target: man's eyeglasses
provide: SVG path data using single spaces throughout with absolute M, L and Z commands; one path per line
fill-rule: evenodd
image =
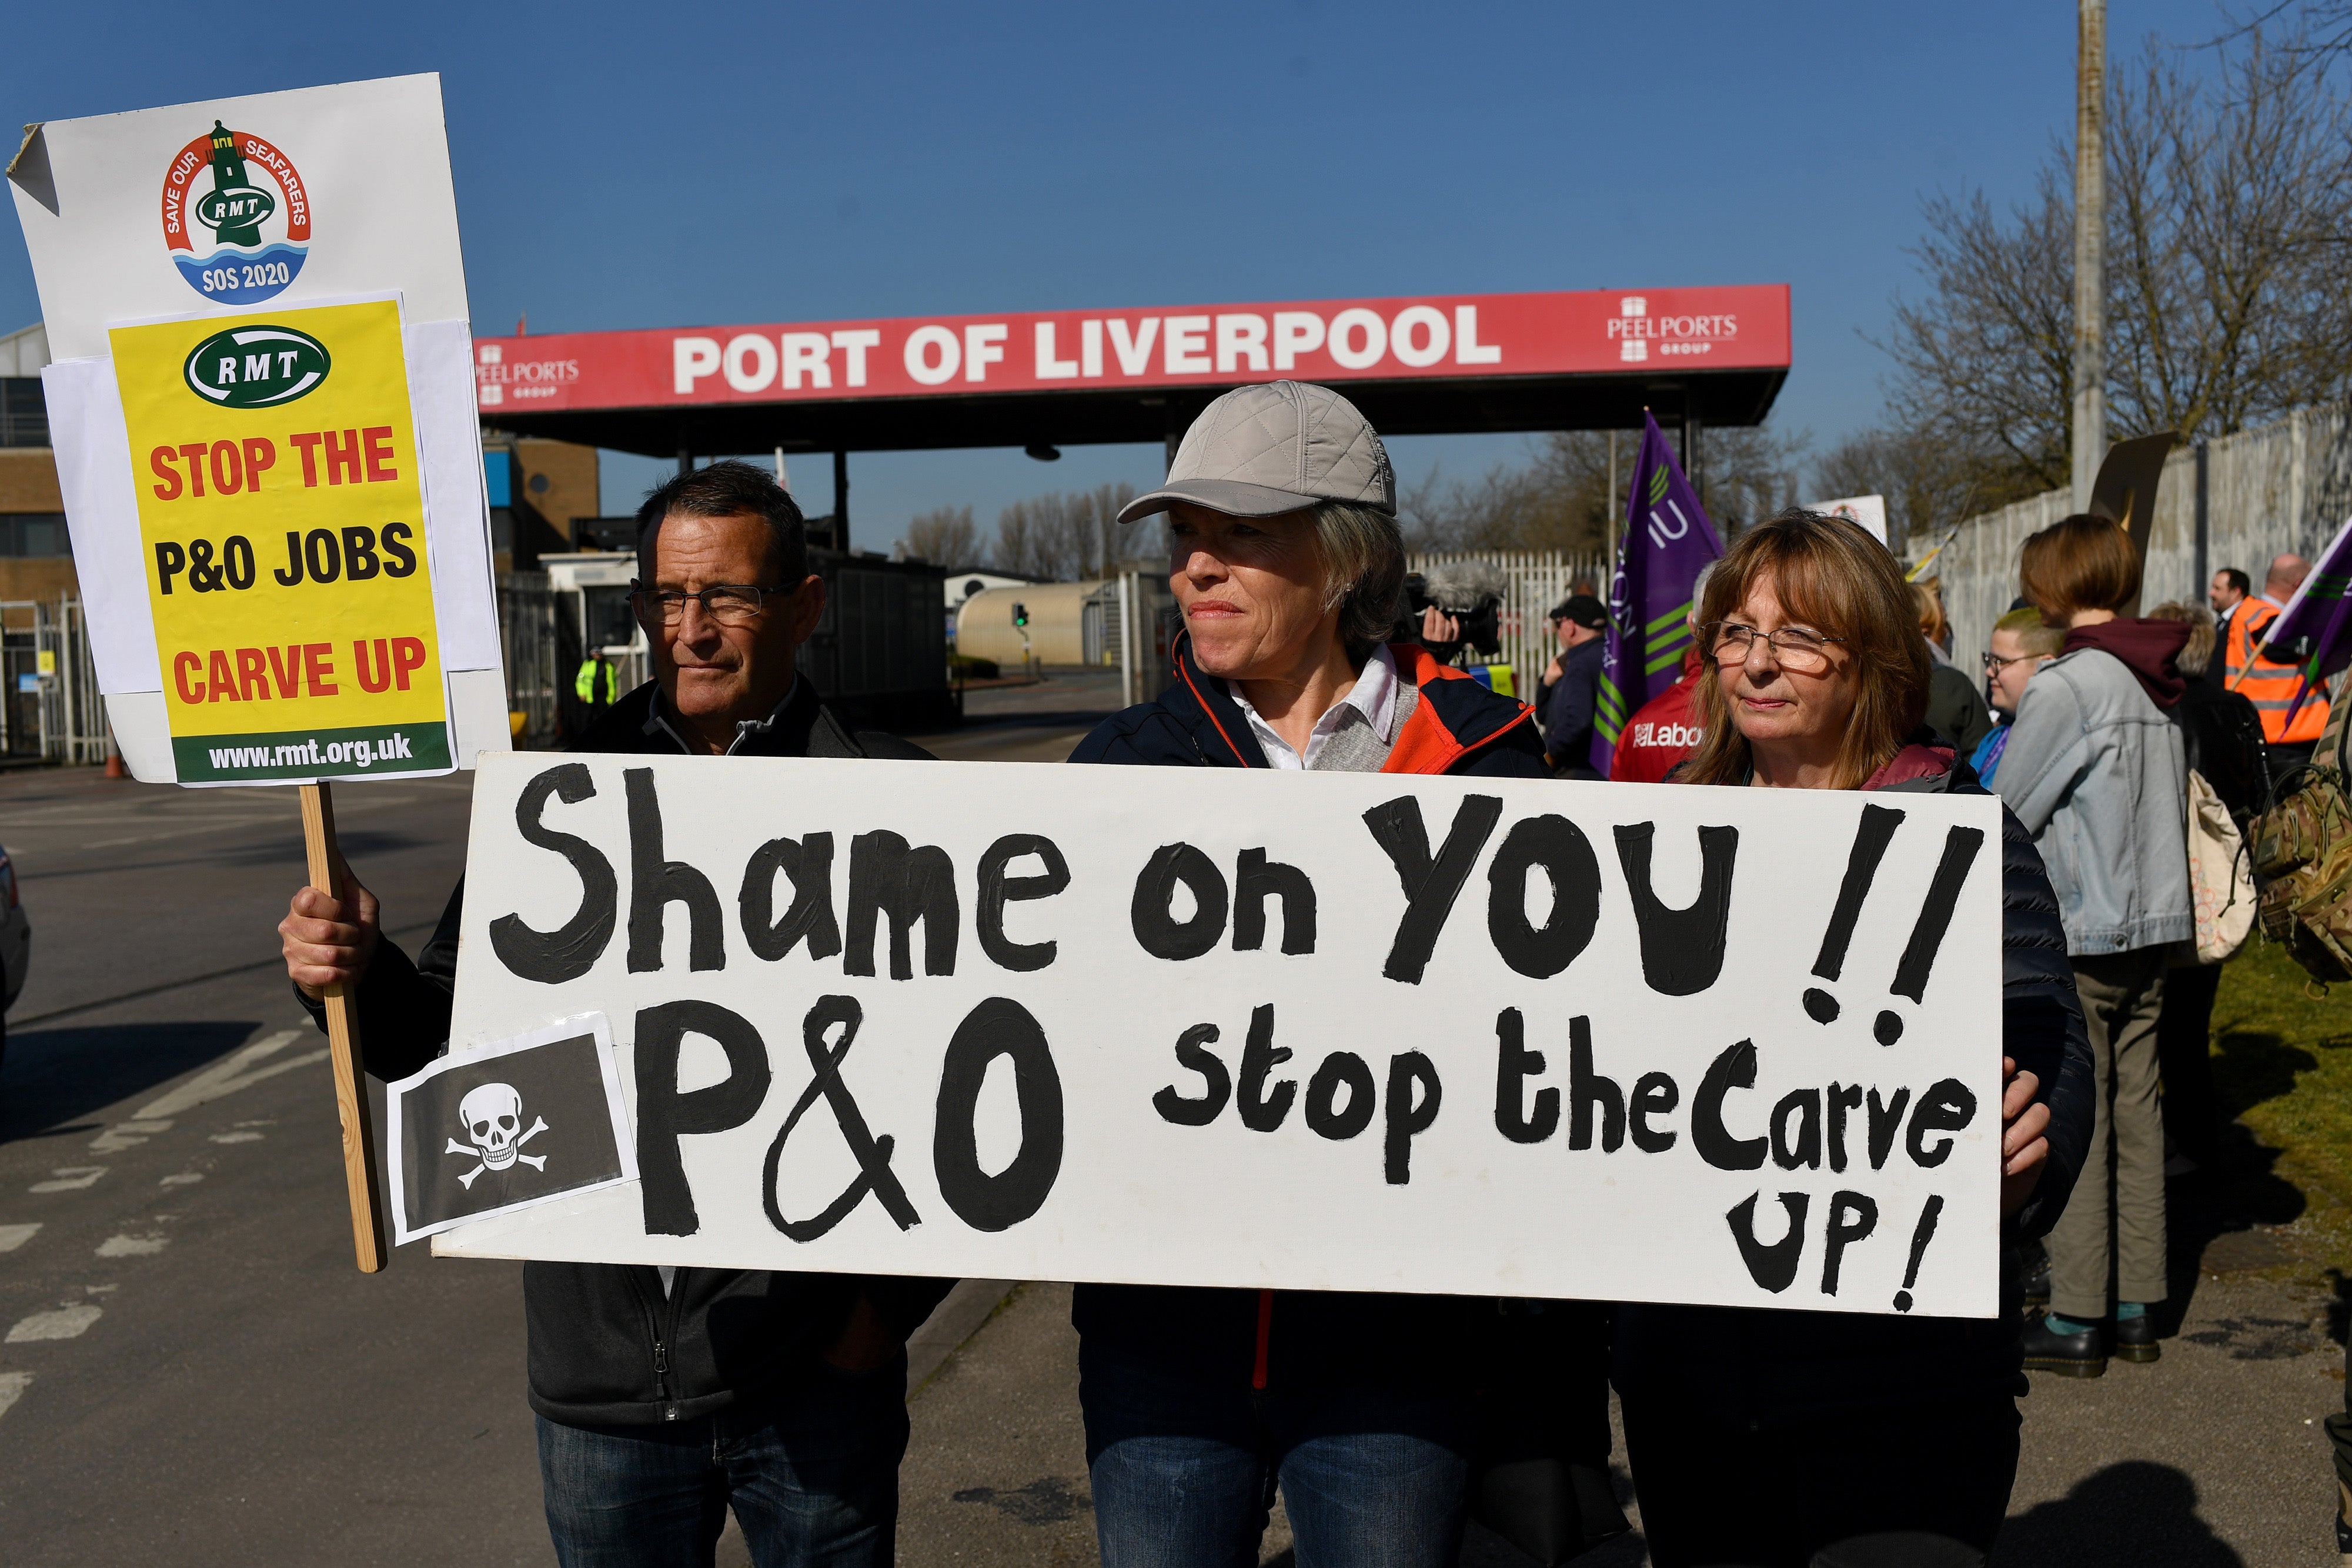
M 2000 656 L 1988 649 L 1982 653 L 1983 667 L 1988 674 L 1997 675 L 2009 665 L 2035 659 L 2037 655 Z
M 1798 627 L 1784 627 L 1767 634 L 1751 626 L 1733 622 L 1719 622 L 1706 627 L 1711 655 L 1719 665 L 1744 664 L 1756 642 L 1767 643 L 1782 668 L 1796 673 L 1815 673 L 1828 667 L 1828 644 L 1845 641 Z
M 638 616 L 648 623 L 672 627 L 681 622 L 688 601 L 698 602 L 705 616 L 721 626 L 742 626 L 758 619 L 767 597 L 790 594 L 793 588 L 718 584 L 695 592 L 653 589 L 633 582 L 630 599 Z

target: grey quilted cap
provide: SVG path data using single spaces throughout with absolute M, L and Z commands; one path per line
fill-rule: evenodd
M 1381 439 L 1359 411 L 1339 393 L 1320 385 L 1281 381 L 1235 389 L 1213 401 L 1192 423 L 1180 445 L 1164 486 L 1128 504 L 1118 515 L 1122 525 L 1168 509 L 1172 501 L 1186 501 L 1234 517 L 1264 517 L 1296 511 L 1325 500 L 1351 502 L 1393 517 L 1396 509 L 1393 473 Z

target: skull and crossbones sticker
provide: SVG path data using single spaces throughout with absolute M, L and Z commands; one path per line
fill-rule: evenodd
M 457 1178 L 468 1190 L 485 1170 L 506 1171 L 520 1162 L 543 1172 L 547 1157 L 520 1152 L 523 1145 L 550 1128 L 541 1117 L 535 1117 L 530 1130 L 521 1132 L 521 1103 L 519 1092 L 509 1083 L 494 1082 L 479 1085 L 464 1096 L 459 1108 L 459 1119 L 467 1141 L 451 1138 L 446 1148 L 447 1154 L 477 1157 L 478 1164 Z

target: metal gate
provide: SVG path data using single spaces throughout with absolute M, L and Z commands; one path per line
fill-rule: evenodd
M 67 763 L 103 762 L 110 744 L 81 603 L 68 597 L 56 601 L 0 601 L 0 756 Z
M 550 748 L 559 742 L 562 693 L 571 673 L 562 667 L 557 599 L 547 574 L 516 572 L 497 580 L 498 612 L 510 709 L 524 716 L 522 726 L 512 739 L 520 749 Z M 576 632 L 570 641 L 576 648 Z

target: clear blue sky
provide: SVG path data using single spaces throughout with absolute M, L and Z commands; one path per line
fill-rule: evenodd
M 1327 0 L 1167 5 L 48 5 L 11 8 L 0 125 L 428 69 L 442 73 L 476 330 L 505 333 L 527 311 L 532 331 L 1227 300 L 1784 281 L 1793 285 L 1794 365 L 1774 423 L 1811 430 L 1819 446 L 1878 420 L 1885 358 L 1868 344 L 1911 272 L 1922 194 L 1981 186 L 2000 204 L 2024 194 L 2053 137 L 2072 138 L 2074 7 L 2059 0 L 1968 4 L 1348 5 Z M 916 511 L 970 503 L 984 528 L 1003 505 L 1041 489 L 1159 477 L 1160 447 L 1076 448 L 1050 466 L 1006 450 L 853 457 L 853 533 L 878 548 Z M 2214 0 L 2114 0 L 2110 59 L 2124 68 L 2150 35 L 2195 44 L 2227 26 Z M 1524 450 L 1517 436 L 1401 440 L 1399 477 L 1472 473 Z M 20 238 L 0 244 L 0 332 L 36 319 L 39 308 Z M 606 463 L 605 507 L 625 510 L 661 465 L 625 458 Z M 831 506 L 830 465 L 817 457 L 792 475 L 809 511 Z

